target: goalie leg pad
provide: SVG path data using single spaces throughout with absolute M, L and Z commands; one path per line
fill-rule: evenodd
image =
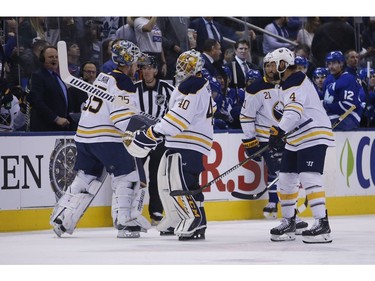
M 82 216 L 93 200 L 103 184 L 103 182 L 98 180 L 92 180 L 93 176 L 86 175 L 81 171 L 79 171 L 71 186 L 64 194 L 57 203 L 50 218 L 50 223 L 54 228 L 55 233 L 59 236 L 64 232 L 72 234 Z M 91 183 L 87 183 L 91 178 Z
M 158 170 L 158 188 L 160 199 L 162 203 L 164 209 L 165 215 L 156 227 L 159 232 L 164 233 L 168 233 L 172 231 L 177 225 L 181 220 L 175 205 L 174 202 L 174 198 L 169 195 L 171 189 L 170 189 L 167 171 L 167 162 L 169 161 L 166 159 L 172 155 L 166 156 L 165 152 L 161 159 Z
M 175 234 L 179 236 L 191 236 L 198 229 L 207 227 L 205 225 L 201 225 L 202 221 L 202 215 L 200 207 L 203 207 L 203 202 L 198 202 L 190 195 L 186 196 L 181 196 L 173 197 L 173 202 L 178 214 L 180 217 L 180 221 L 175 228 Z M 167 159 L 167 169 L 168 179 L 170 187 L 170 191 L 175 190 L 188 190 L 184 176 L 182 166 L 182 161 L 180 153 L 174 153 L 176 154 L 169 155 Z
M 134 171 L 129 174 L 124 176 L 112 177 L 112 186 L 114 190 L 112 198 L 112 213 L 113 223 L 116 229 L 122 229 L 127 226 L 138 226 L 142 229 L 139 230 L 146 232 L 151 226 L 149 222 L 141 214 L 143 209 L 145 190 L 140 188 L 139 183 L 139 178 L 136 171 Z

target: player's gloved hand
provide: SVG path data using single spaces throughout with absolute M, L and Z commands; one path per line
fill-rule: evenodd
M 278 151 L 283 148 L 285 144 L 283 140 L 284 134 L 285 136 L 285 131 L 280 128 L 277 126 L 272 126 L 270 129 L 269 145 L 269 149 L 273 150 Z
M 123 139 L 125 146 L 130 154 L 135 157 L 139 158 L 143 158 L 147 156 L 151 150 L 155 149 L 158 144 L 163 141 L 163 135 L 157 133 L 153 130 L 153 126 L 150 126 L 146 131 L 138 130 L 133 133 L 129 132 L 125 132 Z
M 259 146 L 259 142 L 254 136 L 253 138 L 247 139 L 242 139 L 242 143 L 245 149 L 246 153 L 247 156 L 250 157 L 258 152 L 260 148 Z M 259 155 L 255 157 L 254 156 L 253 160 L 259 162 L 261 161 L 261 155 Z

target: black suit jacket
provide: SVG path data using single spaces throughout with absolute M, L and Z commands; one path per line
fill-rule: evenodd
M 30 131 L 62 131 L 71 130 L 71 127 L 63 128 L 57 125 L 54 121 L 58 116 L 71 120 L 68 114 L 69 110 L 65 100 L 64 93 L 59 83 L 53 75 L 46 69 L 43 66 L 41 69 L 33 73 L 31 79 L 31 89 L 27 100 L 31 103 L 30 126 Z
M 203 47 L 205 40 L 209 38 L 204 19 L 201 17 L 196 19 L 191 22 L 189 28 L 196 30 L 197 34 L 197 45 L 195 49 L 201 52 L 202 52 Z M 213 24 L 216 28 L 220 35 L 220 43 L 222 46 L 224 42 L 223 37 L 223 30 L 221 25 L 217 22 L 213 21 Z
M 236 68 L 237 78 L 237 87 L 240 88 L 245 88 L 246 86 L 246 78 L 244 74 L 241 66 L 236 59 L 234 59 Z M 259 70 L 261 71 L 259 67 L 257 65 L 247 62 L 248 68 L 251 69 L 255 70 Z M 233 76 L 234 74 L 232 64 L 232 62 L 224 64 L 227 66 L 228 66 L 232 73 Z M 229 85 L 230 88 L 236 88 L 233 77 Z

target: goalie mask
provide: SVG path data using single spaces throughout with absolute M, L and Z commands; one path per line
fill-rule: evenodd
M 112 50 L 112 61 L 116 64 L 122 66 L 126 65 L 129 66 L 135 63 L 137 63 L 138 59 L 143 57 L 144 55 L 136 45 L 130 41 L 120 40 L 113 45 Z
M 277 49 L 271 53 L 272 56 L 271 61 L 275 62 L 276 66 L 277 72 L 282 73 L 289 67 L 287 66 L 291 66 L 295 64 L 295 57 L 294 53 L 290 50 L 284 47 Z M 280 69 L 280 62 L 283 61 L 284 61 L 285 65 L 285 68 L 284 69 Z
M 180 55 L 177 60 L 176 67 L 176 73 L 175 77 L 178 82 L 180 82 L 191 76 L 195 76 L 194 75 L 202 70 L 204 63 L 204 62 L 201 56 L 201 53 L 193 49 L 185 52 Z

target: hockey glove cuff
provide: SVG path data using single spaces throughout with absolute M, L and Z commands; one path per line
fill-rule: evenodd
M 259 142 L 254 136 L 253 138 L 247 139 L 242 139 L 242 142 L 246 152 L 246 154 L 249 158 L 250 157 L 258 152 L 260 148 L 259 146 Z M 260 162 L 261 160 L 261 155 L 258 156 L 253 158 L 254 161 Z
M 280 128 L 276 126 L 272 126 L 270 129 L 269 146 L 270 149 L 273 150 L 279 150 L 283 148 L 284 147 L 284 143 L 283 138 L 285 134 L 285 131 Z

